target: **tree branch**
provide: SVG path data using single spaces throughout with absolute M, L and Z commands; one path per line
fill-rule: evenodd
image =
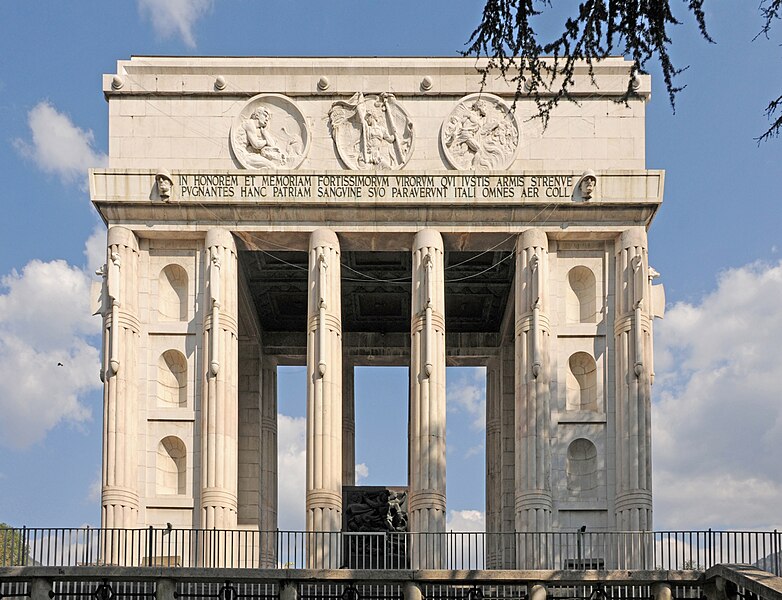
M 775 113 L 780 109 L 780 113 L 776 118 L 769 128 L 760 136 L 756 139 L 759 145 L 760 144 L 773 138 L 779 137 L 780 133 L 782 133 L 782 96 L 780 96 L 769 103 L 764 112 L 765 116 L 769 119 L 774 118 Z
M 498 69 L 505 79 L 516 83 L 516 101 L 524 92 L 533 98 L 538 110 L 537 116 L 547 125 L 552 110 L 563 99 L 574 101 L 570 92 L 577 63 L 584 61 L 589 67 L 589 73 L 593 78 L 593 62 L 617 53 L 631 57 L 634 63 L 625 94 L 617 101 L 624 102 L 635 96 L 634 79 L 637 73 L 646 73 L 645 66 L 652 60 L 659 60 L 671 105 L 675 110 L 675 96 L 684 86 L 677 86 L 674 79 L 683 71 L 674 65 L 669 52 L 671 41 L 669 33 L 671 27 L 680 24 L 671 11 L 670 0 L 581 0 L 576 16 L 566 19 L 561 34 L 549 43 L 541 44 L 532 25 L 532 20 L 544 10 L 552 8 L 550 0 L 487 0 L 480 25 L 473 31 L 464 54 L 488 58 L 487 66 L 481 71 L 484 85 L 491 70 Z M 692 14 L 702 37 L 711 43 L 703 10 L 703 0 L 684 0 L 688 11 Z M 779 9 L 782 0 L 772 0 L 771 9 Z

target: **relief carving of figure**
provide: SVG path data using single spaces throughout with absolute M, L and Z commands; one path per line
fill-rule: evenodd
M 393 170 L 402 168 L 409 159 L 412 152 L 413 132 L 412 123 L 407 114 L 392 94 L 384 93 L 377 96 L 365 96 L 359 92 L 346 101 L 338 101 L 333 104 L 329 114 L 332 135 L 339 157 L 348 168 L 356 170 L 375 169 Z
M 278 146 L 272 134 L 269 126 L 270 116 L 269 110 L 262 106 L 253 111 L 249 119 L 244 121 L 243 126 L 246 136 L 248 145 L 259 154 L 259 160 L 264 160 L 268 162 L 268 166 L 284 166 L 287 161 L 287 156 L 284 150 Z
M 243 167 L 250 169 L 289 169 L 298 167 L 305 157 L 309 142 L 309 134 L 306 120 L 293 102 L 283 96 L 272 94 L 264 94 L 252 98 L 235 119 L 231 131 L 231 143 L 234 154 Z
M 462 170 L 499 170 L 508 168 L 515 157 L 519 142 L 519 128 L 514 115 L 500 98 L 486 94 L 477 94 L 465 97 L 452 112 L 443 125 L 441 131 L 441 141 L 445 155 L 453 167 Z
M 381 531 L 400 532 L 407 531 L 408 524 L 406 506 L 405 508 L 406 493 L 389 490 L 368 490 L 366 491 L 352 493 L 346 508 L 345 513 L 348 531 L 359 532 L 374 532 Z

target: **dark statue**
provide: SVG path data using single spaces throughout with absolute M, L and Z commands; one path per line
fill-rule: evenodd
M 384 531 L 403 532 L 407 531 L 406 493 L 383 488 L 358 491 L 352 491 L 347 494 L 348 502 L 345 512 L 345 530 L 353 532 L 380 532 Z
M 407 498 L 406 488 L 391 488 L 372 486 L 344 486 L 343 491 L 343 532 L 345 536 L 346 566 L 350 568 L 405 568 L 407 561 L 407 539 L 404 534 L 408 531 Z

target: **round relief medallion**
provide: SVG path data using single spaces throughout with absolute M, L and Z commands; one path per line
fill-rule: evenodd
M 252 98 L 234 119 L 230 134 L 231 147 L 236 158 L 243 167 L 249 169 L 295 169 L 300 165 L 306 156 L 311 139 L 306 121 L 303 115 L 293 102 L 284 96 L 276 94 L 261 94 Z
M 335 102 L 329 112 L 329 117 L 332 136 L 340 159 L 349 169 L 358 170 L 394 170 L 401 169 L 407 162 L 412 154 L 413 142 L 413 126 L 408 114 L 391 93 L 365 96 L 359 91 L 348 100 Z
M 499 97 L 489 94 L 476 93 L 463 97 L 441 126 L 441 145 L 448 162 L 457 170 L 505 170 L 512 164 L 519 146 L 519 126 L 515 116 L 506 103 Z

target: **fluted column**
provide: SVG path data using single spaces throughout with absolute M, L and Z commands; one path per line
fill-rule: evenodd
M 548 282 L 548 238 L 543 230 L 531 229 L 522 233 L 517 240 L 516 257 L 515 304 L 516 308 L 515 343 L 516 376 L 515 389 L 516 413 L 515 475 L 516 483 L 515 507 L 517 532 L 543 532 L 551 530 L 552 494 L 550 479 L 551 462 L 550 453 L 550 379 L 549 342 L 550 336 Z M 517 551 L 518 568 L 542 568 L 541 560 L 545 555 L 545 550 L 537 540 L 524 538 Z
M 502 568 L 502 549 L 501 544 L 502 514 L 502 411 L 500 378 L 501 374 L 500 358 L 494 358 L 487 364 L 486 373 L 486 484 L 485 490 L 486 502 L 486 530 L 489 535 L 487 542 L 487 568 L 497 569 Z
M 647 239 L 644 227 L 635 227 L 624 231 L 616 242 L 615 251 L 616 285 L 616 302 L 614 327 L 615 349 L 617 446 L 616 450 L 617 490 L 615 501 L 616 526 L 620 530 L 651 530 L 652 524 L 650 417 L 651 391 L 651 348 L 652 318 L 650 313 L 651 293 L 648 272 Z
M 201 525 L 203 529 L 235 529 L 237 525 L 238 413 L 237 259 L 236 248 L 231 232 L 220 229 L 213 229 L 206 232 L 204 266 L 206 274 L 206 287 L 204 293 L 204 373 L 201 407 L 201 491 L 200 495 Z M 221 551 L 216 548 L 212 548 L 213 558 Z
M 342 382 L 343 398 L 343 414 L 342 440 L 343 454 L 343 485 L 350 486 L 355 486 L 355 388 L 354 365 L 351 360 L 345 360 L 343 366 L 343 378 Z
M 436 230 L 424 229 L 415 235 L 412 256 L 412 314 L 411 333 L 409 465 L 409 496 L 408 505 L 411 532 L 440 534 L 445 531 L 446 511 L 446 467 L 445 338 L 444 258 L 442 237 Z M 415 568 L 439 568 L 443 554 L 441 535 L 418 537 L 419 544 L 416 549 Z
M 129 229 L 114 226 L 108 230 L 107 261 L 101 271 L 104 276 L 103 311 L 103 360 L 101 375 L 104 383 L 103 457 L 101 516 L 103 528 L 135 528 L 138 524 L 139 498 L 137 474 L 138 456 L 137 440 L 138 436 L 138 350 L 140 326 L 138 315 L 138 303 L 139 251 L 136 236 Z M 104 550 L 104 560 L 110 564 L 123 558 L 116 553 L 122 552 L 121 544 Z
M 516 457 L 515 453 L 516 443 L 515 416 L 516 412 L 515 387 L 516 372 L 515 351 L 515 318 L 507 338 L 501 341 L 499 361 L 500 373 L 499 382 L 500 386 L 501 432 L 502 456 L 501 486 L 502 490 L 501 503 L 501 531 L 506 534 L 515 532 L 515 497 L 516 493 L 515 472 Z M 511 535 L 503 535 L 501 540 L 502 544 L 502 569 L 512 569 L 516 567 L 516 538 Z
M 274 568 L 277 564 L 275 532 L 278 524 L 278 492 L 277 399 L 277 366 L 274 358 L 264 357 L 262 361 L 261 384 L 261 454 L 260 459 L 261 471 L 259 529 L 262 533 L 260 551 L 262 568 Z
M 340 248 L 336 233 L 326 228 L 313 231 L 310 238 L 309 255 L 307 341 L 307 485 L 306 496 L 307 530 L 314 532 L 335 532 L 341 530 L 342 508 L 342 349 L 340 271 Z M 311 568 L 336 568 L 336 553 L 338 548 L 329 543 L 328 537 L 316 537 L 309 547 L 309 564 Z

